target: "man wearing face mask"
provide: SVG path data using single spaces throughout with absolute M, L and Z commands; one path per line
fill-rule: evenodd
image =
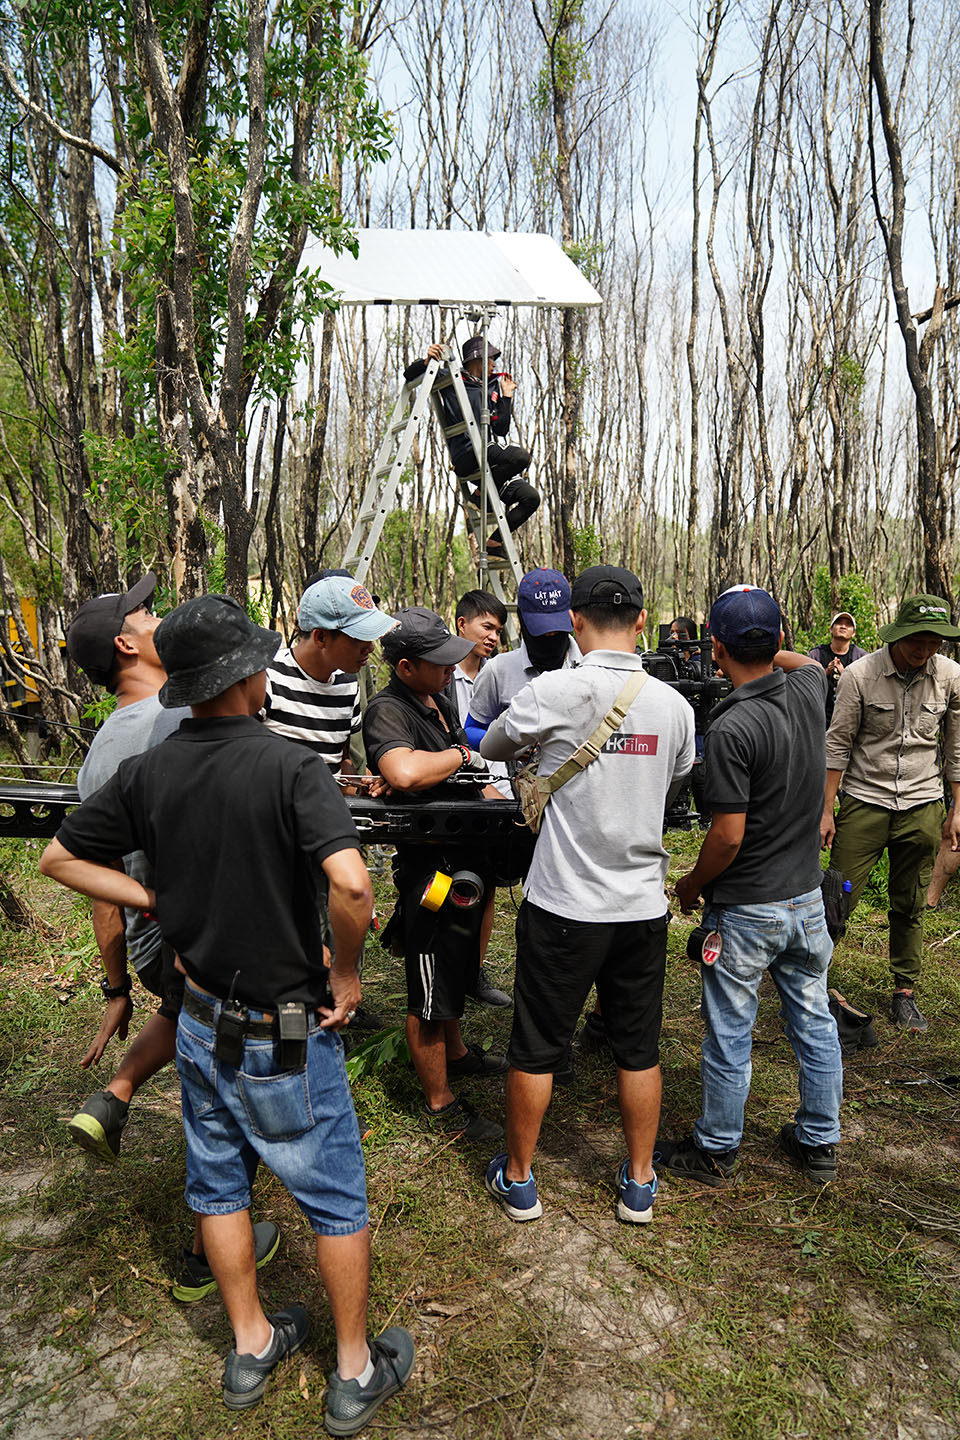
M 556 570 L 540 568 L 529 572 L 522 578 L 518 591 L 518 611 L 522 640 L 518 649 L 493 656 L 483 667 L 475 682 L 468 715 L 464 727 L 471 745 L 478 746 L 487 729 L 508 707 L 515 694 L 539 674 L 579 663 L 581 656 L 572 632 L 572 621 L 569 613 L 571 590 L 568 581 Z

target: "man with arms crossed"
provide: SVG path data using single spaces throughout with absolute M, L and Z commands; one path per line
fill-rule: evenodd
M 668 858 L 662 843 L 663 814 L 670 797 L 688 775 L 694 760 L 693 710 L 674 690 L 648 675 L 621 723 L 589 765 L 553 793 L 545 811 L 518 918 L 514 1022 L 508 1052 L 507 1151 L 493 1157 L 486 1174 L 487 1188 L 513 1221 L 535 1220 L 543 1213 L 531 1167 L 555 1072 L 566 1054 L 587 994 L 595 983 L 617 1069 L 619 1102 L 628 1155 L 618 1174 L 618 1216 L 631 1224 L 650 1221 L 658 1184 L 651 1162 L 660 1109 L 661 1083 L 658 1056 L 668 917 L 664 887 Z M 584 658 L 578 668 L 539 675 L 515 695 L 505 713 L 491 725 L 480 747 L 484 758 L 507 759 L 538 743 L 541 747 L 539 774 L 552 775 L 592 735 L 641 664 L 635 641 L 646 620 L 640 581 L 626 569 L 603 565 L 589 568 L 573 582 L 571 602 L 573 631 Z
M 702 1046 L 702 1110 L 690 1137 L 658 1145 L 658 1162 L 666 1171 L 716 1187 L 733 1177 L 751 1079 L 752 1034 L 762 977 L 768 971 L 779 992 L 786 1032 L 799 1064 L 800 1103 L 794 1121 L 784 1125 L 777 1138 L 789 1162 L 819 1184 L 835 1179 L 842 1081 L 841 1054 L 836 1024 L 828 1009 L 826 980 L 832 949 L 823 910 L 818 826 L 819 792 L 825 765 L 821 726 L 826 680 L 815 660 L 779 649 L 783 639 L 779 606 L 765 590 L 739 585 L 722 593 L 709 613 L 715 661 L 735 689 L 713 712 L 705 740 L 704 804 L 713 817 L 694 869 L 680 880 L 675 891 L 684 911 L 692 911 L 701 892 L 706 900 L 699 942 L 705 1036 Z
M 369 1265 L 369 1234 L 362 1152 L 337 1029 L 349 1021 L 361 997 L 355 962 L 372 912 L 372 892 L 349 811 L 321 760 L 267 732 L 255 718 L 265 700 L 265 667 L 280 637 L 254 626 L 234 600 L 209 595 L 185 603 L 163 620 L 154 639 L 168 678 L 159 696 L 164 706 L 189 705 L 193 713 L 165 743 L 122 765 L 115 777 L 65 821 L 41 859 L 41 871 L 92 897 L 157 913 L 166 938 L 176 948 L 187 978 L 176 1043 L 187 1144 L 187 1201 L 202 1217 L 203 1242 L 236 1338 L 223 1371 L 223 1400 L 230 1409 L 248 1408 L 260 1398 L 272 1369 L 307 1338 L 308 1316 L 299 1305 L 266 1317 L 258 1299 L 249 1199 L 258 1161 L 264 1160 L 298 1202 L 317 1237 L 317 1255 L 337 1334 L 337 1368 L 330 1379 L 324 1423 L 332 1434 L 354 1434 L 405 1381 L 413 1366 L 413 1344 L 407 1332 L 393 1327 L 368 1345 L 365 1334 Z M 153 867 L 153 889 L 108 867 L 112 856 L 142 848 Z M 317 886 L 327 890 L 333 956 L 326 970 Z

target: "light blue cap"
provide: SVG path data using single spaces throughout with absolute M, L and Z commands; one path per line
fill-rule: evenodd
M 302 596 L 298 610 L 297 621 L 300 630 L 305 633 L 317 629 L 342 632 L 355 639 L 372 641 L 381 637 L 397 623 L 394 618 L 378 609 L 369 591 L 349 576 L 330 575 L 309 586 Z

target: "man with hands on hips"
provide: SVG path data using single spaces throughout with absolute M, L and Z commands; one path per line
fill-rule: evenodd
M 187 979 L 176 1039 L 187 1146 L 187 1204 L 201 1216 L 204 1250 L 224 1301 L 236 1340 L 222 1371 L 223 1399 L 228 1408 L 244 1409 L 259 1401 L 272 1370 L 305 1341 L 310 1321 L 299 1304 L 265 1316 L 257 1294 L 254 1238 L 249 1216 L 252 1182 L 262 1159 L 298 1203 L 316 1236 L 318 1264 L 330 1303 L 337 1344 L 337 1365 L 329 1381 L 324 1424 L 333 1434 L 353 1435 L 410 1376 L 414 1358 L 412 1338 L 398 1326 L 367 1342 L 366 1321 L 370 1247 L 363 1156 L 338 1033 L 361 1001 L 356 960 L 372 913 L 372 890 L 349 809 L 321 758 L 270 733 L 255 718 L 265 699 L 265 666 L 278 647 L 280 635 L 253 625 L 237 603 L 219 595 L 190 600 L 165 618 L 153 638 L 168 677 L 159 697 L 164 706 L 190 705 L 192 714 L 167 741 L 120 765 L 117 775 L 65 820 L 41 860 L 42 872 L 94 898 L 155 912 L 165 936 L 179 956 Z M 109 867 L 114 856 L 142 848 L 153 868 L 153 888 Z M 332 942 L 331 967 L 325 965 L 319 894 L 324 892 Z

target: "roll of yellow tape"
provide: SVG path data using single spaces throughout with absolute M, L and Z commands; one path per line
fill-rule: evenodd
M 421 906 L 435 912 L 440 909 L 446 899 L 452 885 L 452 877 L 437 870 L 426 887 L 420 902 Z

